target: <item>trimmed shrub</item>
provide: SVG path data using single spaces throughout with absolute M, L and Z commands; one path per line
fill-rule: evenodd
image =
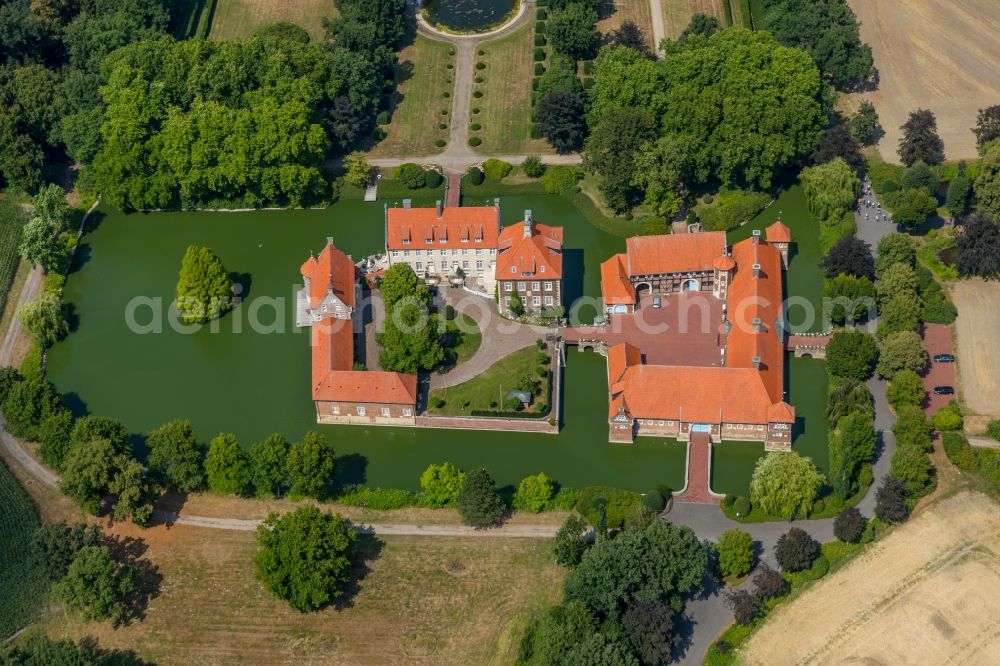
M 935 429 L 942 432 L 949 431 L 956 431 L 961 429 L 963 425 L 963 418 L 959 407 L 955 402 L 951 402 L 938 410 L 932 417 L 931 422 Z
M 530 135 L 532 139 L 542 139 L 542 134 L 540 128 L 535 124 L 531 124 Z
M 481 111 L 479 107 L 473 107 L 472 110 L 472 114 L 478 115 Z
M 546 58 L 546 54 L 543 48 L 534 48 L 534 60 L 537 62 L 543 62 Z
M 395 172 L 395 179 L 400 181 L 409 189 L 417 189 L 425 186 L 426 183 L 424 169 L 420 166 L 414 163 L 405 163 L 397 168 Z
M 745 517 L 749 515 L 752 509 L 751 503 L 749 499 L 741 496 L 735 499 L 732 505 L 733 510 L 738 517 Z
M 583 87 L 586 91 L 592 89 L 595 84 L 594 78 L 590 77 L 584 77 L 582 80 Z
M 485 177 L 484 173 L 479 168 L 475 167 L 471 167 L 468 173 L 470 181 L 474 185 L 480 185 L 484 182 Z
M 484 56 L 486 55 L 486 51 L 483 49 L 479 49 L 477 53 L 478 56 Z
M 443 180 L 442 175 L 437 171 L 432 169 L 425 172 L 425 183 L 427 188 L 436 188 L 440 186 Z
M 480 84 L 484 82 L 485 80 L 483 76 L 477 75 L 474 79 L 474 83 Z
M 535 30 L 536 34 L 544 34 L 546 31 L 546 25 L 545 21 L 536 21 Z
M 475 147 L 479 146 L 482 142 L 480 138 L 478 137 L 471 137 L 468 142 L 470 146 Z
M 821 554 L 816 557 L 808 568 L 800 571 L 790 573 L 790 578 L 796 582 L 803 582 L 817 580 L 823 577 L 828 573 L 830 566 L 829 560 Z
M 512 165 L 502 160 L 496 159 L 489 159 L 484 162 L 483 167 L 484 172 L 487 177 L 493 180 L 501 180 L 508 175 L 512 169 Z
M 476 63 L 475 68 L 478 70 L 484 70 L 486 67 L 486 63 L 481 61 L 480 61 Z
M 441 122 L 443 123 L 439 123 L 438 127 L 440 130 L 444 130 L 447 129 L 448 125 L 449 124 L 445 123 Z
M 822 499 L 818 499 L 814 501 L 812 508 L 811 514 L 818 514 L 822 512 L 826 507 L 825 501 Z
M 472 123 L 470 126 L 470 130 L 473 131 L 478 131 L 481 129 L 481 125 L 478 123 Z
M 536 34 L 535 37 L 535 43 L 534 41 L 536 47 L 544 47 L 546 44 L 546 39 L 544 35 L 540 34 Z
M 547 19 L 547 10 L 543 8 L 539 8 L 536 12 L 536 19 L 539 21 L 543 21 Z
M 543 473 L 526 477 L 521 480 L 513 498 L 513 508 L 524 509 L 537 513 L 550 508 L 554 490 L 554 485 L 551 479 Z
M 440 148 L 446 146 L 446 141 L 443 139 L 437 139 L 435 142 L 435 146 Z
M 643 495 L 643 504 L 652 511 L 658 513 L 662 512 L 665 507 L 666 503 L 664 498 L 658 490 L 652 490 Z
M 729 529 L 721 534 L 715 548 L 718 558 L 718 567 L 720 572 L 724 577 L 741 576 L 750 572 L 753 567 L 754 562 L 753 539 L 749 533 L 738 529 Z
M 607 486 L 589 486 L 580 490 L 576 508 L 592 525 L 596 525 L 599 516 L 601 504 L 605 507 L 606 523 L 609 528 L 617 528 L 621 526 L 626 516 L 642 503 L 641 496 L 637 493 L 622 490 Z
M 527 156 L 522 163 L 522 170 L 527 177 L 536 178 L 541 177 L 545 171 L 545 166 L 539 157 L 535 156 Z
M 450 92 L 446 91 L 445 90 L 442 94 L 442 97 L 445 98 L 450 98 L 451 94 Z
M 446 462 L 441 464 L 432 464 L 424 471 L 420 478 L 420 486 L 423 492 L 424 503 L 429 506 L 436 507 L 456 503 L 465 479 L 465 474 L 455 465 Z
M 534 67 L 534 76 L 540 76 L 544 74 L 546 70 L 545 66 L 541 63 L 536 63 Z
M 591 75 L 593 70 L 593 60 L 587 60 L 583 62 L 583 73 L 586 75 Z
M 575 188 L 582 177 L 582 173 L 579 168 L 567 166 L 554 166 L 547 169 L 542 178 L 543 185 L 547 193 L 552 194 L 560 194 L 566 192 Z
M 449 115 L 449 110 L 447 109 L 442 109 L 440 114 L 446 116 Z
M 446 67 L 449 71 L 450 70 L 454 69 L 454 65 L 451 63 L 450 63 L 446 65 Z
M 473 92 L 473 97 L 477 99 L 482 98 L 484 94 L 482 90 L 477 90 Z

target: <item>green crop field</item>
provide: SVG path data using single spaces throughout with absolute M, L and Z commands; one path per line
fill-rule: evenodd
M 7 197 L 0 197 L 0 312 L 4 308 L 10 287 L 18 265 L 19 259 L 18 246 L 20 242 L 22 229 L 26 219 L 26 214 L 17 202 Z
M 42 571 L 33 563 L 29 546 L 31 536 L 40 523 L 34 505 L 4 464 L 0 461 L 0 640 L 5 639 L 25 626 L 37 620 L 47 596 L 48 583 Z

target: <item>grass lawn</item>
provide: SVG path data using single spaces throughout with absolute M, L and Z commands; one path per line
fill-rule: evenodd
M 481 45 L 479 50 L 485 50 L 485 56 L 476 56 L 477 60 L 486 63 L 486 69 L 476 71 L 477 76 L 485 78 L 484 83 L 473 86 L 475 90 L 484 92 L 483 98 L 472 98 L 472 109 L 480 108 L 480 114 L 472 113 L 470 122 L 480 124 L 483 129 L 470 135 L 481 137 L 482 144 L 474 150 L 486 154 L 538 154 L 552 152 L 552 148 L 543 139 L 530 139 L 530 129 L 532 116 L 531 89 L 534 72 L 534 24 L 530 23 L 510 35 Z
M 699 13 L 711 15 L 717 17 L 722 25 L 726 25 L 723 3 L 730 0 L 660 0 L 662 4 L 665 27 L 665 33 L 668 38 L 677 39 L 690 22 L 692 16 Z
M 455 365 L 458 365 L 472 358 L 481 345 L 482 335 L 475 321 L 470 317 L 459 312 L 457 317 L 447 321 L 447 331 L 450 338 L 457 337 L 458 343 L 452 349 L 455 355 Z
M 639 27 L 646 39 L 648 45 L 652 50 L 653 44 L 652 20 L 649 0 L 619 0 L 612 2 L 602 2 L 600 6 L 600 19 L 598 23 L 598 30 L 603 35 L 608 35 L 619 28 L 627 21 L 632 21 Z
M 527 413 L 538 412 L 538 408 L 543 402 L 547 412 L 548 377 L 541 379 L 535 372 L 539 365 L 538 360 L 539 349 L 535 346 L 531 345 L 508 355 L 493 365 L 482 374 L 466 382 L 450 388 L 432 391 L 430 401 L 439 398 L 445 401 L 442 407 L 428 410 L 428 414 L 447 415 L 469 415 L 472 410 L 503 409 L 502 405 L 507 393 L 515 389 L 525 376 L 538 382 L 539 390 L 535 395 L 534 402 L 526 411 Z
M 257 28 L 274 22 L 285 21 L 293 23 L 305 29 L 310 35 L 313 41 L 319 41 L 323 35 L 322 18 L 327 17 L 333 18 L 338 15 L 335 5 L 331 0 L 215 0 L 215 9 L 212 15 L 210 37 L 216 40 L 238 39 L 251 35 Z
M 444 93 L 453 94 L 453 80 L 454 70 L 447 67 L 455 64 L 455 57 L 451 53 L 453 47 L 448 43 L 431 40 L 418 34 L 413 42 L 399 53 L 397 69 L 398 86 L 393 94 L 391 120 L 390 124 L 384 127 L 388 135 L 368 153 L 373 157 L 424 155 L 441 152 L 444 148 L 434 145 L 437 140 L 448 140 L 448 128 L 442 129 L 438 125 L 449 123 L 453 99 L 444 97 Z M 441 114 L 446 109 L 448 114 Z
M 369 664 L 384 663 L 486 664 L 495 658 L 513 664 L 524 619 L 559 600 L 564 570 L 554 563 L 548 539 L 385 537 L 363 537 L 358 546 L 367 560 L 354 569 L 361 579 L 339 607 L 312 613 L 299 613 L 271 595 L 254 577 L 252 559 L 257 548 L 254 533 L 178 527 L 134 532 L 149 547 L 143 556 L 158 567 L 163 580 L 159 596 L 152 599 L 144 620 L 115 629 L 108 623 L 85 622 L 59 612 L 40 627 L 54 638 L 94 636 L 102 648 L 127 648 L 158 664 Z

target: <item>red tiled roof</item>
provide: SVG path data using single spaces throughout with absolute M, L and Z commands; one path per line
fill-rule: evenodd
M 318 258 L 312 256 L 303 263 L 300 270 L 302 276 L 310 280 L 310 307 L 316 308 L 326 295 L 331 287 L 337 297 L 349 307 L 353 307 L 355 302 L 355 287 L 356 269 L 351 259 L 333 245 L 331 240 L 324 248 Z
M 735 268 L 736 264 L 735 260 L 730 256 L 723 255 L 716 258 L 713 263 L 713 267 L 721 271 L 728 271 Z
M 626 268 L 630 276 L 693 272 L 712 269 L 714 260 L 719 256 L 725 254 L 726 244 L 726 232 L 702 232 L 698 233 L 634 237 L 627 239 L 627 255 Z
M 791 230 L 779 220 L 766 228 L 765 232 L 767 242 L 782 242 L 786 243 L 791 241 Z
M 353 328 L 352 321 L 348 319 L 338 319 L 330 317 L 322 319 L 314 323 L 311 333 L 312 353 L 312 385 L 314 394 L 321 382 L 325 380 L 331 372 L 341 370 L 350 370 L 353 366 Z
M 349 402 L 362 402 L 411 405 L 415 404 L 417 397 L 417 379 L 416 375 L 382 371 L 336 371 L 329 373 L 326 379 L 317 386 L 314 392 L 314 399 L 324 401 Z
M 446 207 L 439 218 L 436 208 L 409 208 L 392 207 L 387 210 L 386 247 L 391 250 L 479 247 L 497 247 L 500 222 L 500 212 L 497 206 L 481 207 Z
M 601 279 L 602 295 L 605 305 L 628 304 L 634 304 L 636 299 L 634 289 L 628 277 L 625 267 L 626 254 L 616 254 L 601 264 Z
M 547 278 L 558 279 L 562 278 L 562 254 L 563 228 L 534 223 L 531 227 L 531 236 L 526 238 L 524 234 L 524 221 L 505 227 L 501 232 L 499 238 L 499 253 L 497 258 L 495 275 L 498 280 L 523 277 Z
M 608 364 L 609 384 L 614 385 L 620 381 L 628 368 L 641 363 L 641 351 L 636 347 L 628 343 L 624 343 L 615 345 L 608 349 Z

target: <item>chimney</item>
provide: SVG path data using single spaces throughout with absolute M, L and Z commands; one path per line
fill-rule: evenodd
M 761 271 L 761 267 L 759 263 L 754 263 L 752 266 L 752 273 L 754 279 L 759 279 Z
M 761 231 L 759 230 L 753 230 L 752 233 L 752 243 L 755 245 L 759 244 L 761 236 Z
M 437 218 L 439 219 L 442 217 L 443 213 L 443 208 L 442 201 L 437 199 L 436 204 L 436 208 Z
M 532 235 L 533 220 L 532 217 L 532 212 L 529 208 L 529 210 L 525 210 L 523 224 L 523 238 L 530 238 Z
M 328 245 L 333 245 L 333 238 L 334 237 L 331 236 L 327 237 Z
M 502 224 L 501 213 L 500 198 L 494 198 L 494 207 L 496 212 L 497 230 L 499 235 L 502 231 Z
M 761 365 L 761 357 L 759 356 L 753 356 L 752 358 L 752 362 L 753 368 L 759 370 Z
M 412 200 L 407 198 L 408 199 L 403 199 L 403 206 L 404 210 L 410 210 L 412 206 Z
M 761 328 L 762 322 L 760 318 L 756 317 L 752 319 L 752 333 L 761 333 Z

